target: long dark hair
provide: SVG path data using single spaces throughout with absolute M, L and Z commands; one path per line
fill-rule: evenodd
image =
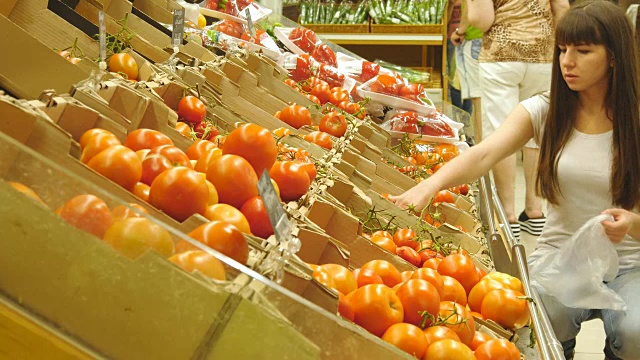
M 556 45 L 573 45 L 585 44 L 604 45 L 613 59 L 614 64 L 610 74 L 606 105 L 613 124 L 612 164 L 610 182 L 610 188 L 614 205 L 630 210 L 640 202 L 640 109 L 638 99 L 638 78 L 635 46 L 632 28 L 621 9 L 607 0 L 575 4 L 558 23 L 556 31 Z M 554 53 L 549 109 L 540 146 L 539 171 L 536 183 L 537 191 L 550 203 L 558 205 L 559 186 L 557 168 L 559 155 L 569 139 L 575 123 L 575 116 L 578 105 L 578 93 L 570 89 L 562 77 L 559 60 L 560 51 L 557 46 Z

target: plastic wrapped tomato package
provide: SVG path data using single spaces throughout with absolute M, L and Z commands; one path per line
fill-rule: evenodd
M 282 67 L 289 71 L 289 77 L 297 82 L 305 80 L 312 76 L 314 76 L 328 83 L 330 87 L 340 87 L 350 92 L 356 85 L 355 81 L 341 72 L 335 67 L 318 62 L 314 58 L 307 54 L 299 55 L 290 54 L 283 56 L 279 63 Z
M 425 115 L 418 114 L 416 111 L 396 109 L 388 112 L 385 117 L 386 121 L 382 125 L 383 128 L 391 132 L 393 137 L 402 137 L 405 133 L 410 134 L 412 138 L 419 138 L 423 140 L 453 143 L 459 140 L 459 131 L 463 128 L 463 124 L 453 121 L 441 112 L 437 110 L 435 110 L 429 114 Z
M 221 18 L 226 18 L 245 24 L 247 23 L 247 19 L 246 10 L 249 9 L 252 21 L 256 22 L 270 15 L 272 10 L 264 7 L 252 0 L 207 0 L 206 2 L 202 2 L 200 6 L 205 9 L 209 10 L 212 12 L 203 11 L 204 14 L 212 17 Z
M 261 30 L 256 31 L 256 35 L 253 39 L 248 33 L 243 33 L 240 38 L 228 34 L 213 27 L 209 29 L 206 29 L 202 32 L 203 36 L 204 46 L 210 48 L 217 48 L 228 52 L 239 51 L 245 49 L 255 52 L 261 53 L 275 61 L 279 61 L 283 54 L 270 36 Z
M 364 98 L 369 97 L 373 102 L 377 102 L 392 108 L 406 109 L 415 111 L 422 115 L 427 115 L 433 112 L 435 109 L 432 102 L 424 91 L 423 85 L 419 84 L 411 84 L 399 74 L 395 73 L 391 74 L 380 74 L 357 87 L 357 91 L 358 95 Z
M 361 84 L 366 82 L 380 74 L 393 75 L 392 71 L 382 67 L 377 63 L 355 58 L 344 53 L 338 52 L 337 55 L 338 69 Z
M 312 30 L 304 28 L 294 28 L 278 26 L 274 28 L 274 33 L 277 39 L 281 41 L 290 51 L 297 55 L 308 54 L 312 54 L 316 47 L 323 43 L 318 39 L 316 35 Z

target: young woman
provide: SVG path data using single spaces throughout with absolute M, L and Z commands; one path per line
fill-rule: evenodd
M 632 29 L 620 8 L 611 2 L 597 1 L 577 4 L 558 22 L 550 94 L 535 96 L 520 103 L 496 132 L 442 168 L 430 178 L 404 193 L 390 199 L 400 206 L 416 205 L 418 209 L 424 208 L 437 191 L 477 179 L 532 138 L 540 145 L 539 168 L 536 181 L 537 192 L 548 200 L 548 219 L 529 262 L 533 264 L 543 254 L 555 251 L 589 219 L 601 213 L 613 214 L 614 221 L 601 224 L 619 254 L 620 270 L 615 280 L 606 284 L 626 302 L 627 312 L 593 309 L 575 309 L 566 307 L 545 294 L 540 294 L 558 339 L 562 342 L 567 360 L 573 357 L 576 336 L 583 321 L 597 317 L 603 320 L 607 337 L 605 352 L 607 359 L 640 359 L 640 251 L 640 109 L 635 49 Z

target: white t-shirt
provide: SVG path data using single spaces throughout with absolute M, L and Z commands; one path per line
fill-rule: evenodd
M 610 190 L 610 177 L 612 158 L 612 139 L 613 131 L 599 134 L 586 134 L 574 129 L 568 141 L 560 155 L 558 163 L 558 180 L 560 192 L 557 205 L 548 204 L 546 224 L 539 239 L 535 250 L 530 259 L 531 263 L 548 251 L 553 251 L 558 248 L 566 241 L 584 224 L 593 217 L 598 215 L 604 210 L 615 207 Z M 549 105 L 548 94 L 538 95 L 520 102 L 530 114 L 534 131 L 534 139 L 539 146 Z M 621 243 L 615 245 L 619 257 L 620 271 L 625 271 L 640 266 L 640 242 L 627 235 Z

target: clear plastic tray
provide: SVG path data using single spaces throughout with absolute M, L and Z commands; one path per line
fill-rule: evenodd
M 358 95 L 364 98 L 369 97 L 372 101 L 380 103 L 383 105 L 394 108 L 410 110 L 418 112 L 420 114 L 427 115 L 431 113 L 436 109 L 435 106 L 428 104 L 423 105 L 398 97 L 379 93 L 368 90 L 373 82 L 376 81 L 377 77 L 375 77 L 370 80 L 357 87 L 357 91 Z M 424 94 L 425 98 L 426 94 Z M 429 102 L 431 102 L 429 98 Z

